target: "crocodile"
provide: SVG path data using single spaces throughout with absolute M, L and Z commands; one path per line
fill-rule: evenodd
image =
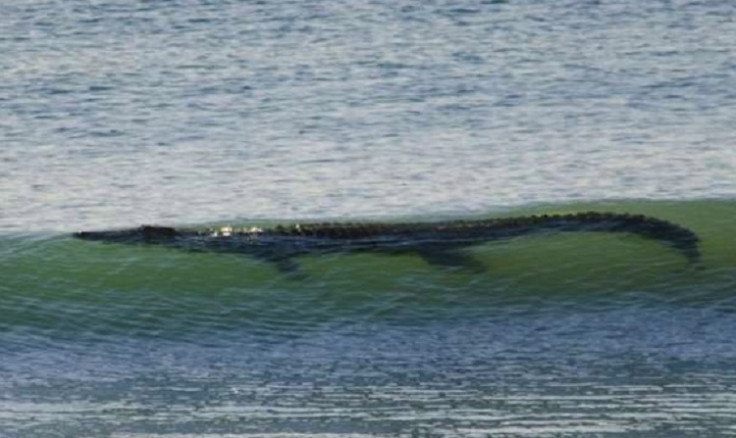
M 358 223 L 339 222 L 279 225 L 269 228 L 251 227 L 187 228 L 145 225 L 136 228 L 104 231 L 81 231 L 72 235 L 79 239 L 114 243 L 158 245 L 199 252 L 217 252 L 246 254 L 261 260 L 273 262 L 281 272 L 294 272 L 298 268 L 294 257 L 311 254 L 374 252 L 388 254 L 416 254 L 431 264 L 485 270 L 484 266 L 460 249 L 474 245 L 539 233 L 590 232 L 628 233 L 658 242 L 679 252 L 692 265 L 700 264 L 699 237 L 689 229 L 668 221 L 644 215 L 590 211 L 565 214 L 548 214 L 473 220 L 457 220 L 437 222 L 393 223 L 368 222 Z

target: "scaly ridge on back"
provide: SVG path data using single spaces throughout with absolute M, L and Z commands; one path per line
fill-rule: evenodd
M 126 230 L 75 233 L 75 237 L 90 240 L 126 243 L 144 243 L 248 253 L 265 251 L 267 245 L 272 253 L 308 253 L 312 247 L 314 251 L 324 251 L 327 247 L 332 251 L 371 250 L 378 251 L 399 248 L 427 253 L 428 246 L 459 247 L 542 232 L 625 232 L 656 240 L 678 250 L 692 263 L 699 262 L 698 236 L 689 229 L 665 220 L 638 214 L 599 212 L 589 211 L 569 214 L 546 214 L 477 220 L 458 220 L 439 222 L 392 223 L 368 222 L 300 223 L 289 225 L 277 225 L 271 228 L 247 227 L 238 228 L 230 227 L 210 228 L 203 230 L 191 230 L 148 225 Z

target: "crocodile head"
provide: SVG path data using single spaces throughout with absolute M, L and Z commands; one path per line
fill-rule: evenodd
M 74 237 L 79 239 L 97 241 L 121 243 L 158 243 L 168 241 L 176 238 L 179 234 L 176 229 L 169 227 L 143 225 L 137 228 L 129 229 L 106 231 L 83 231 L 74 233 Z

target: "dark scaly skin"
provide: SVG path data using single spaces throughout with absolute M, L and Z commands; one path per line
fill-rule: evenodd
M 469 260 L 456 250 L 472 245 L 542 232 L 597 232 L 628 233 L 655 240 L 678 251 L 692 264 L 698 264 L 700 260 L 697 235 L 689 229 L 667 221 L 647 216 L 615 213 L 584 212 L 568 214 L 540 215 L 479 220 L 435 222 L 397 223 L 312 223 L 283 226 L 279 225 L 272 228 L 236 228 L 184 229 L 156 226 L 145 226 L 124 230 L 74 233 L 76 238 L 109 242 L 152 244 L 197 251 L 241 253 L 276 262 L 284 270 L 291 270 L 293 266 L 292 258 L 299 255 L 341 252 L 374 252 L 394 254 L 415 253 L 434 263 L 464 265 Z

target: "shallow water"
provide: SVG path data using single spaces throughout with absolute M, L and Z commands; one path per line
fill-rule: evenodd
M 0 437 L 180 437 L 555 436 L 736 436 L 735 250 L 736 172 L 734 5 L 716 1 L 610 2 L 372 2 L 26 1 L 0 6 L 0 316 Z M 296 220 L 433 220 L 591 210 L 642 213 L 681 224 L 701 236 L 702 267 L 695 269 L 674 249 L 635 236 L 592 233 L 529 236 L 467 249 L 487 269 L 484 273 L 430 265 L 414 256 L 338 255 L 299 258 L 299 276 L 284 276 L 271 265 L 240 255 L 196 254 L 155 247 L 109 245 L 73 240 L 69 232 L 153 223 L 171 225 L 275 224 Z

